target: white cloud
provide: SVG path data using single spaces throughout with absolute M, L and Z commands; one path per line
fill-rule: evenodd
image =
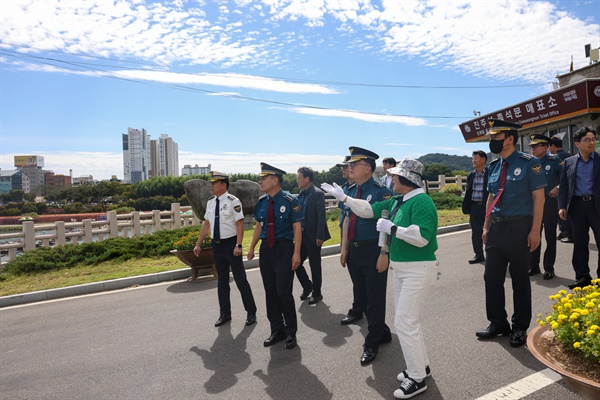
M 427 124 L 426 120 L 419 118 L 404 116 L 384 115 L 348 110 L 326 109 L 322 109 L 302 107 L 288 109 L 291 111 L 300 114 L 313 115 L 325 117 L 332 117 L 349 118 L 368 122 L 383 123 L 397 123 L 410 126 L 422 126 Z

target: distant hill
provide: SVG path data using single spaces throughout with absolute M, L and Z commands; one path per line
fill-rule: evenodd
M 452 155 L 437 153 L 427 154 L 418 158 L 418 160 L 425 165 L 434 163 L 441 164 L 448 167 L 453 170 L 471 171 L 473 168 L 471 160 L 471 156 L 462 156 Z M 488 161 L 490 158 L 488 154 Z

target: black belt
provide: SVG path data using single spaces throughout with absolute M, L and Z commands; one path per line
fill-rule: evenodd
M 498 217 L 492 216 L 492 221 L 498 223 L 515 221 L 522 220 L 530 218 L 533 218 L 530 216 L 516 216 L 502 217 Z
M 593 195 L 587 195 L 585 196 L 574 196 L 571 198 L 579 200 L 586 202 L 595 200 Z
M 233 236 L 229 238 L 216 240 L 214 238 L 212 241 L 213 244 L 218 244 L 225 243 L 229 241 L 231 241 L 237 239 L 237 236 Z
M 376 239 L 371 239 L 373 240 L 355 241 L 351 241 L 350 244 L 351 245 L 355 247 L 357 247 L 374 244 L 374 243 L 378 243 L 378 240 Z
M 485 203 L 482 201 L 471 201 L 472 204 L 476 204 L 481 205 Z

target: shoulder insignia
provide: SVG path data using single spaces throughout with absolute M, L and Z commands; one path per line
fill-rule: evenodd
M 348 186 L 348 189 L 353 188 L 355 185 L 356 187 L 356 182 L 353 182 L 352 184 Z
M 241 205 L 236 205 L 235 207 L 234 205 L 234 209 L 238 214 L 241 210 Z
M 294 212 L 299 213 L 300 211 L 300 206 L 299 204 L 292 207 L 292 208 Z
M 385 188 L 387 186 L 381 182 L 377 181 L 376 183 L 375 181 L 375 185 L 381 188 Z
M 499 161 L 500 159 L 501 158 L 496 158 L 496 159 L 490 162 L 490 165 Z
M 560 160 L 562 161 L 558 164 L 561 166 L 565 165 L 564 164 L 564 160 Z
M 292 201 L 296 198 L 295 197 L 289 193 L 285 193 L 287 194 L 284 194 L 284 198 L 287 200 L 291 202 Z
M 235 196 L 229 195 L 228 194 L 227 198 L 232 201 L 233 201 L 237 198 Z
M 550 160 L 555 160 L 553 161 L 559 160 L 559 157 L 558 157 L 554 155 L 549 155 L 548 158 Z
M 268 194 L 262 194 L 264 195 L 260 196 L 258 200 L 260 201 L 261 200 L 265 199 L 267 195 Z
M 542 170 L 541 164 L 536 164 L 538 165 L 532 165 L 531 169 L 536 175 L 540 175 Z
M 217 196 L 213 195 L 211 197 L 210 196 L 208 200 L 211 200 Z
M 529 160 L 533 159 L 535 157 L 531 154 L 527 153 L 522 153 L 520 157 L 524 159 Z
M 387 200 L 391 198 L 392 196 L 390 194 L 386 194 L 384 195 L 383 196 L 384 200 Z

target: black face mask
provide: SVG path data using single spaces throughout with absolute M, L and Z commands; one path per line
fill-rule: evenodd
M 504 140 L 490 140 L 489 145 L 490 151 L 495 154 L 499 154 L 503 149 L 504 148 L 503 143 L 504 145 Z

